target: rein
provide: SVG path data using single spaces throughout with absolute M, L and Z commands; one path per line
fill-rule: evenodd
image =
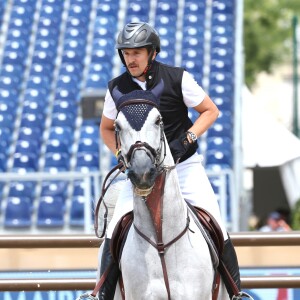
M 187 231 L 189 227 L 190 220 L 188 216 L 185 228 L 173 239 L 165 244 L 163 241 L 162 230 L 163 212 L 162 214 L 163 202 L 163 197 L 165 181 L 166 173 L 166 169 L 157 178 L 153 189 L 151 193 L 146 197 L 145 202 L 150 212 L 155 229 L 156 233 L 156 242 L 154 242 L 138 229 L 135 224 L 133 224 L 134 228 L 138 234 L 155 248 L 157 249 L 161 262 L 165 284 L 168 296 L 168 300 L 171 300 L 171 296 L 169 283 L 166 263 L 165 260 L 165 250 L 170 246 L 181 238 Z
M 102 191 L 99 199 L 95 208 L 94 219 L 94 227 L 95 235 L 99 238 L 103 238 L 105 234 L 107 226 L 107 223 L 108 209 L 106 205 L 104 200 L 104 196 L 108 189 L 115 179 L 124 170 L 124 166 L 123 162 L 119 162 L 116 166 L 112 168 L 106 176 L 102 185 Z M 101 235 L 98 234 L 98 218 L 100 206 L 103 201 L 103 203 L 105 208 L 105 212 L 103 217 L 104 219 L 104 226 Z M 116 170 L 118 170 L 117 174 L 114 176 L 107 186 L 106 187 L 106 183 L 109 178 Z

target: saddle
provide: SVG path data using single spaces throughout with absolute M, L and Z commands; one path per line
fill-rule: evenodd
M 201 208 L 192 206 L 188 204 L 190 208 L 199 221 L 203 227 L 213 245 L 216 250 L 219 258 L 221 257 L 224 247 L 224 240 L 222 232 L 218 224 L 214 218 L 205 210 Z M 111 253 L 113 258 L 116 263 L 119 263 L 122 255 L 122 251 L 127 237 L 128 232 L 132 224 L 133 220 L 133 212 L 131 211 L 124 215 L 119 221 L 116 226 L 112 235 L 111 242 Z M 208 246 L 211 247 L 211 245 Z

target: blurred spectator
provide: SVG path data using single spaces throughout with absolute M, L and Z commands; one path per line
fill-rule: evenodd
M 279 212 L 275 211 L 269 214 L 266 223 L 267 224 L 263 226 L 259 229 L 261 232 L 265 232 L 278 231 L 276 232 L 290 231 L 291 229 L 291 228 L 288 224 L 283 216 Z

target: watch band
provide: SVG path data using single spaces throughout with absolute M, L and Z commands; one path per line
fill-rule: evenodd
M 188 131 L 187 132 L 187 133 L 194 144 L 197 140 L 197 138 L 196 134 L 192 133 L 194 132 Z

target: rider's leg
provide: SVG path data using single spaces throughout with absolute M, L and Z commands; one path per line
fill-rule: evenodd
M 114 261 L 111 254 L 110 249 L 110 239 L 106 238 L 105 237 L 101 261 L 100 276 L 101 277 L 107 269 L 108 268 L 110 267 L 110 270 L 103 285 L 102 286 L 99 291 L 99 300 L 113 300 L 117 283 L 120 271 L 118 265 Z
M 101 261 L 100 276 L 103 274 L 110 264 L 112 264 L 112 267 L 106 278 L 105 282 L 99 291 L 99 300 L 113 300 L 119 274 L 119 269 L 118 264 L 113 261 L 110 250 L 110 240 L 112 236 L 113 231 L 117 223 L 122 216 L 133 209 L 132 190 L 130 182 L 126 181 L 123 186 L 121 190 L 115 206 L 114 213 L 112 218 L 108 226 L 102 254 Z M 105 197 L 109 197 L 109 189 L 108 191 Z
M 234 281 L 239 291 L 240 289 L 240 277 L 238 261 L 235 250 L 228 235 L 226 228 L 221 218 L 220 212 L 217 200 L 208 178 L 202 165 L 202 157 L 196 154 L 183 162 L 178 164 L 176 168 L 178 175 L 180 187 L 184 198 L 191 204 L 202 208 L 208 211 L 217 221 L 223 233 L 225 244 L 222 259 L 226 267 Z M 229 281 L 221 274 L 224 282 L 231 298 L 233 295 L 230 286 Z

